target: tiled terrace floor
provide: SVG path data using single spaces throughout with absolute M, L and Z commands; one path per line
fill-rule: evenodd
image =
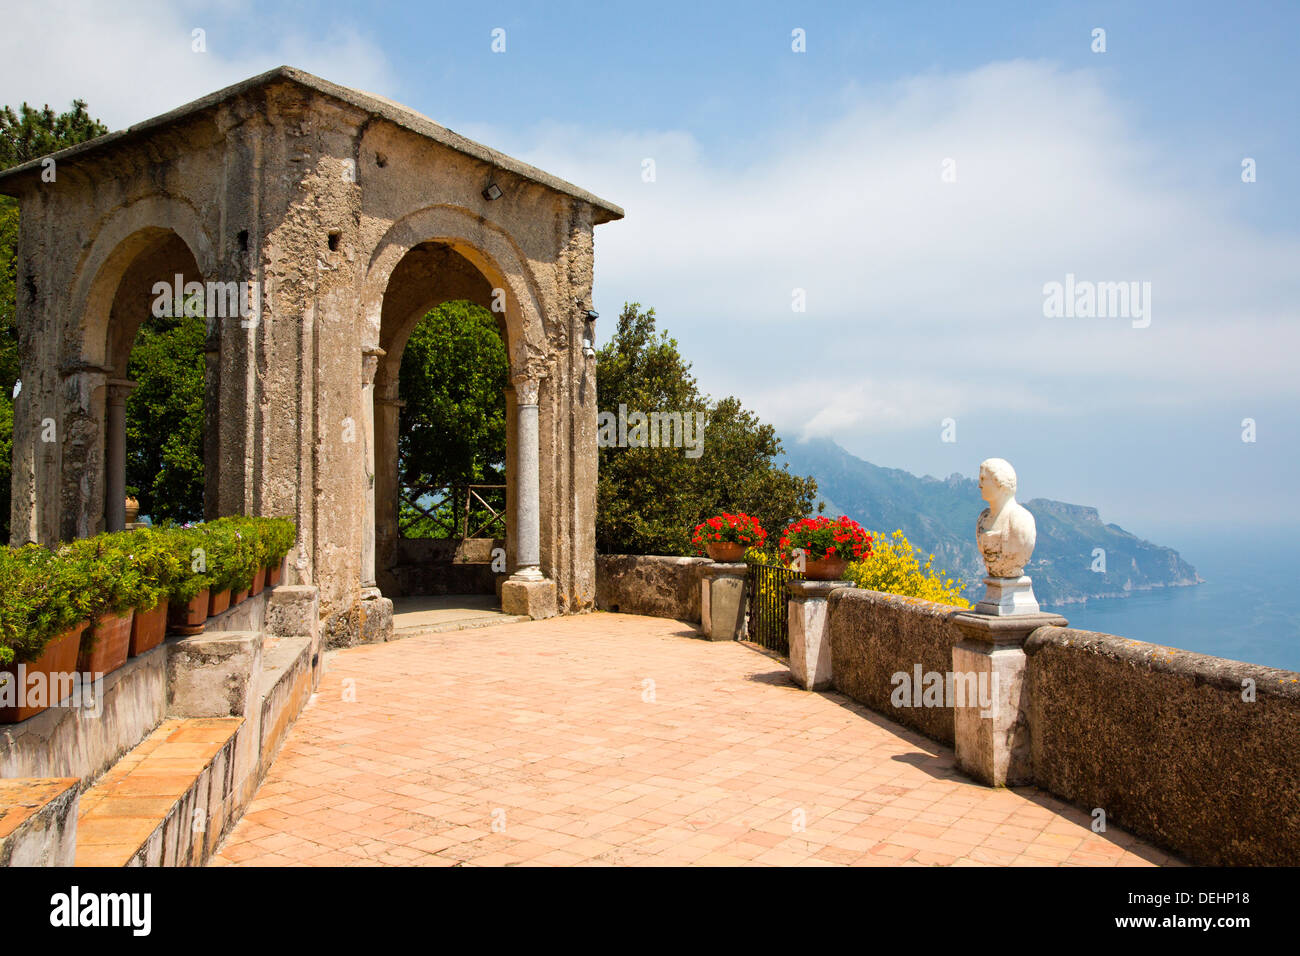
M 705 642 L 676 622 L 619 614 L 596 614 L 425 636 L 331 653 L 318 697 L 301 716 L 255 799 L 220 851 L 215 864 L 275 865 L 744 864 L 810 865 L 1155 864 L 1174 861 L 1115 827 L 1097 836 L 1088 815 L 1034 789 L 996 791 L 973 783 L 954 770 L 953 752 L 835 694 L 806 693 L 794 687 L 783 664 L 744 644 Z

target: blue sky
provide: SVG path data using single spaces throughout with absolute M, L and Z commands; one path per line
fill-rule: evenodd
M 1190 524 L 1300 525 L 1294 482 L 1300 437 L 1294 356 L 1300 347 L 1300 75 L 1292 49 L 1300 30 L 1300 5 L 1255 3 L 1064 4 L 776 3 L 259 4 L 136 4 L 111 10 L 80 2 L 14 8 L 0 50 L 3 99 L 63 102 L 80 95 L 113 127 L 130 124 L 283 61 L 402 102 L 447 126 L 548 169 L 625 206 L 628 219 L 597 230 L 597 303 L 606 335 L 624 300 L 653 305 L 711 393 L 736 393 L 789 436 L 827 433 L 860 457 L 921 473 L 974 475 L 981 459 L 998 454 L 1017 465 L 1024 497 L 1047 496 L 1101 507 L 1103 518 L 1153 537 Z M 1049 319 L 1042 314 L 1043 285 L 1072 274 L 1084 280 L 1152 282 L 1151 325 L 1138 329 L 1123 319 Z M 193 28 L 206 30 L 207 53 L 190 51 Z M 1241 442 L 1243 418 L 1257 420 L 1257 442 Z M 493 28 L 506 29 L 506 53 L 490 51 Z M 1257 182 L 1241 182 L 1243 158 L 1257 161 Z M 792 29 L 806 30 L 806 53 L 791 51 Z M 956 421 L 956 443 L 940 440 L 945 418 Z M 1106 30 L 1106 52 L 1091 51 L 1096 27 Z M 807 311 L 792 311 L 792 290 L 804 289 Z M 642 180 L 644 159 L 655 160 L 655 182 Z M 955 182 L 940 179 L 943 161 L 954 161 Z

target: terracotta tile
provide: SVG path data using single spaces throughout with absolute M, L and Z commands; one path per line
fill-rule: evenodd
M 691 640 L 675 622 L 624 615 L 597 614 L 481 629 L 465 636 L 431 635 L 332 652 L 317 701 L 296 722 L 247 815 L 237 824 L 220 857 L 231 864 L 388 865 L 1008 865 L 1013 862 L 1146 861 L 1124 849 L 1154 853 L 1138 840 L 1099 839 L 1087 830 L 1088 817 L 1071 808 L 1049 809 L 1037 790 L 991 791 L 957 774 L 952 752 L 835 694 L 804 694 L 789 684 L 754 678 L 780 672 L 784 664 L 743 645 Z M 356 681 L 358 702 L 341 701 L 342 679 Z M 645 677 L 656 680 L 656 702 L 640 699 Z M 804 812 L 804 830 L 792 830 L 794 810 Z M 174 744 L 205 743 L 189 733 Z

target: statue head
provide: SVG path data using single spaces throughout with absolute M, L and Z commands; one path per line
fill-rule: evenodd
M 1015 496 L 1017 483 L 1016 474 L 1010 463 L 1000 458 L 990 458 L 981 463 L 979 483 L 981 495 L 990 506 L 995 508 Z

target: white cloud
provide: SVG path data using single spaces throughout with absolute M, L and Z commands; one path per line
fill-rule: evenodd
M 268 18 L 259 18 L 263 28 L 251 36 L 245 27 L 235 27 L 223 14 L 250 9 L 248 4 L 234 3 L 211 5 L 165 3 L 107 4 L 90 0 L 56 0 L 51 3 L 10 5 L 5 14 L 5 29 L 0 38 L 0 87 L 11 106 L 23 101 L 65 110 L 74 98 L 87 99 L 92 113 L 114 129 L 132 125 L 253 75 L 286 63 L 346 85 L 392 93 L 395 86 L 382 50 L 350 28 L 314 18 L 310 31 L 279 32 Z M 192 51 L 192 30 L 205 29 L 206 53 Z
M 708 389 L 731 390 L 791 431 L 849 424 L 868 432 L 937 422 L 940 406 L 997 411 L 1132 407 L 1135 401 L 1170 406 L 1241 395 L 1296 396 L 1300 380 L 1290 370 L 1300 341 L 1295 302 L 1300 298 L 1300 240 L 1255 232 L 1227 205 L 1169 182 L 1160 149 L 1090 73 L 1017 60 L 963 73 L 929 75 L 847 95 L 844 113 L 812 135 L 785 137 L 778 130 L 748 158 L 712 156 L 687 132 L 606 131 L 553 126 L 524 131 L 478 128 L 473 134 L 625 206 L 628 219 L 597 230 L 597 306 L 613 312 L 624 299 L 655 306 L 663 325 L 682 341 Z M 1151 327 L 1139 330 L 1123 319 L 1047 319 L 1042 315 L 1043 285 L 1069 274 L 1088 281 L 1151 281 L 1153 306 Z M 822 403 L 774 400 L 771 383 L 795 367 L 841 397 Z M 747 356 L 743 375 L 715 355 L 726 342 Z M 790 310 L 794 288 L 807 291 L 807 313 Z M 642 159 L 655 159 L 656 182 L 642 182 Z M 956 160 L 956 183 L 941 181 L 942 162 Z

